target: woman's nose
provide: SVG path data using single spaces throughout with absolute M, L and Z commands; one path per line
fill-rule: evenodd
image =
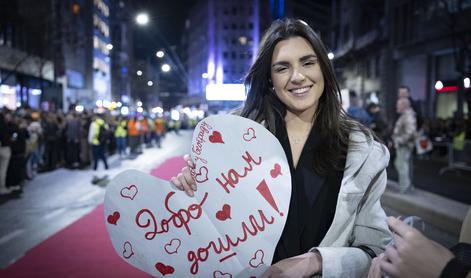
M 294 82 L 300 82 L 304 81 L 306 77 L 305 76 L 302 72 L 296 69 L 294 69 L 291 77 L 291 81 Z

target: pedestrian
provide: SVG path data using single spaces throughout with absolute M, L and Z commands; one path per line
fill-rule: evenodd
M 0 168 L 0 195 L 10 194 L 12 190 L 6 187 L 6 179 L 8 167 L 10 161 L 11 153 L 11 147 L 10 149 L 11 141 L 11 133 L 8 131 L 9 127 L 5 118 L 4 113 L 0 112 Z
M 31 121 L 28 126 L 29 140 L 30 151 L 31 151 L 27 164 L 27 175 L 29 179 L 32 179 L 37 173 L 39 165 L 42 163 L 41 146 L 42 144 L 43 132 L 40 121 L 40 114 L 37 112 L 32 112 L 31 115 Z
M 423 120 L 422 118 L 422 114 L 420 106 L 418 102 L 412 98 L 410 89 L 409 87 L 405 85 L 401 85 L 398 89 L 398 98 L 407 98 L 410 102 L 411 109 L 413 110 L 416 116 L 417 126 L 417 131 L 421 128 Z
M 364 108 L 362 107 L 361 102 L 356 92 L 352 91 L 350 93 L 350 105 L 347 110 L 347 114 L 354 119 L 363 124 L 366 126 L 368 126 L 371 124 L 372 120 L 370 116 Z
M 10 144 L 11 154 L 10 161 L 8 166 L 6 182 L 7 187 L 11 190 L 20 190 L 24 185 L 26 178 L 26 151 L 27 139 L 29 138 L 29 134 L 27 130 L 27 125 L 25 120 L 16 114 L 11 120 L 7 120 L 9 127 L 7 129 L 11 135 L 10 136 Z
M 368 112 L 370 119 L 371 117 L 371 122 L 369 126 L 371 129 L 376 135 L 379 138 L 385 142 L 387 141 L 388 126 L 386 122 L 383 118 L 381 114 L 381 107 L 376 103 L 370 103 L 367 107 L 367 114 Z
M 386 186 L 386 167 L 390 156 L 385 146 L 375 141 L 370 131 L 358 122 L 351 120 L 341 108 L 339 87 L 325 47 L 315 32 L 303 21 L 292 19 L 284 19 L 273 22 L 261 41 L 259 53 L 246 78 L 247 98 L 240 115 L 261 123 L 274 134 L 281 144 L 287 156 L 292 178 L 292 192 L 286 224 L 275 250 L 272 265 L 262 277 L 304 277 L 320 274 L 324 277 L 361 277 L 367 274 L 371 259 L 383 251 L 391 236 L 386 223 L 386 216 L 380 204 L 380 198 Z M 170 180 L 174 185 L 192 196 L 196 183 L 191 176 L 190 169 L 195 163 L 186 155 L 188 166 L 183 168 L 181 173 Z
M 410 102 L 408 98 L 398 98 L 396 105 L 396 112 L 400 115 L 395 124 L 392 136 L 393 143 L 396 151 L 396 155 L 394 163 L 396 169 L 398 173 L 399 185 L 399 192 L 404 193 L 411 188 L 411 167 L 412 160 L 411 158 L 415 143 L 416 137 L 416 121 L 415 114 L 410 105 Z
M 132 117 L 128 122 L 127 128 L 128 132 L 128 136 L 130 148 L 130 152 L 133 156 L 134 155 L 138 154 L 139 150 L 138 150 L 140 134 L 139 133 L 139 127 L 140 125 L 138 121 L 137 122 L 137 117 Z
M 155 120 L 155 131 L 156 143 L 158 148 L 161 148 L 161 143 L 162 137 L 164 134 L 165 123 L 163 119 L 163 118 L 158 116 Z
M 66 140 L 67 152 L 66 150 L 67 157 L 66 162 L 69 167 L 75 168 L 79 167 L 80 157 L 80 150 L 81 128 L 81 123 L 79 119 L 73 113 L 69 113 L 66 117 L 65 136 Z
M 94 120 L 90 125 L 88 141 L 92 147 L 93 165 L 93 169 L 96 171 L 98 167 L 98 161 L 102 160 L 104 164 L 106 170 L 108 169 L 108 165 L 106 156 L 105 152 L 106 148 L 108 135 L 106 134 L 108 127 L 104 120 L 103 120 L 101 115 L 95 115 Z M 92 183 L 96 183 L 101 180 L 106 179 L 106 175 L 102 178 L 94 176 Z
M 117 121 L 117 124 L 115 132 L 115 138 L 119 156 L 122 158 L 126 155 L 126 144 L 127 128 L 127 124 L 126 120 L 121 117 L 119 117 Z

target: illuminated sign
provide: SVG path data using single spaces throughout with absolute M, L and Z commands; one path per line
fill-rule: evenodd
M 209 101 L 245 101 L 246 97 L 245 90 L 245 86 L 242 84 L 210 84 L 206 86 L 206 99 Z

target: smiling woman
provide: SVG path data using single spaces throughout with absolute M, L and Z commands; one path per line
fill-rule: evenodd
M 274 253 L 272 265 L 262 277 L 304 277 L 322 273 L 322 277 L 364 277 L 367 273 L 371 259 L 383 251 L 391 236 L 386 223 L 386 216 L 380 204 L 380 198 L 386 186 L 386 169 L 389 159 L 389 153 L 383 145 L 376 141 L 370 131 L 360 124 L 348 118 L 340 103 L 340 90 L 326 49 L 317 35 L 307 24 L 295 19 L 276 20 L 266 32 L 261 42 L 258 55 L 246 77 L 247 99 L 240 115 L 264 124 L 279 140 L 288 159 L 291 174 L 292 190 L 287 221 Z M 185 167 L 179 175 L 171 179 L 173 184 L 191 195 L 197 186 L 190 173 L 190 167 Z M 193 161 L 187 156 L 188 166 L 194 165 Z

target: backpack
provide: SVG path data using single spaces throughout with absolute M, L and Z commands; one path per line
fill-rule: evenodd
M 106 129 L 104 124 L 102 125 L 100 125 L 99 129 L 98 140 L 100 145 L 104 145 L 107 144 L 108 140 L 108 130 Z

